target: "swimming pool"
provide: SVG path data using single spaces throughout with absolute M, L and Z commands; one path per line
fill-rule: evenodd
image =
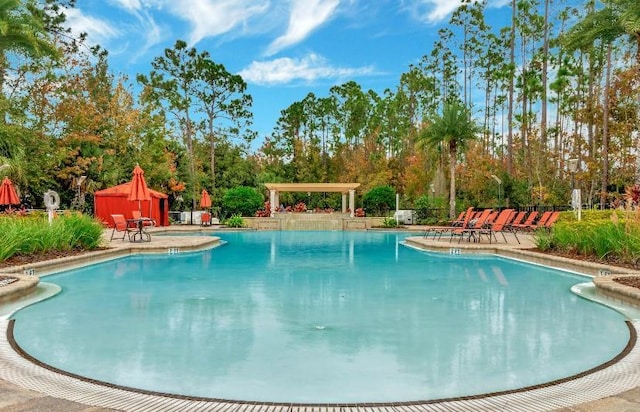
M 584 281 L 582 277 L 494 257 L 445 256 L 415 251 L 396 244 L 404 235 L 392 233 L 332 232 L 260 232 L 219 234 L 229 244 L 208 252 L 171 256 L 147 256 L 122 259 L 45 278 L 64 287 L 60 296 L 17 312 L 15 332 L 18 343 L 33 356 L 63 370 L 116 384 L 157 391 L 219 398 L 284 402 L 376 402 L 421 400 L 476 394 L 523 387 L 568 376 L 605 362 L 620 352 L 630 336 L 620 314 L 572 295 L 569 286 Z

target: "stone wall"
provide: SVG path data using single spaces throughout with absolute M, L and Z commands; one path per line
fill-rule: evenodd
M 273 218 L 244 218 L 247 226 L 259 230 L 294 230 L 321 231 L 360 230 L 365 230 L 382 225 L 383 218 L 351 218 L 349 214 L 335 213 L 277 213 Z

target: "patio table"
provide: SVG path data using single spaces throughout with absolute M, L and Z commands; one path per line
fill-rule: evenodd
M 129 238 L 131 242 L 150 242 L 151 238 L 150 234 L 145 230 L 145 222 L 149 222 L 153 220 L 152 219 L 144 217 L 139 218 L 127 219 L 128 227 L 134 224 L 137 230 L 133 232 L 133 236 Z

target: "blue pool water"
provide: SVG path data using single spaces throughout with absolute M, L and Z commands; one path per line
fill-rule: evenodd
M 610 360 L 624 348 L 630 336 L 621 314 L 573 295 L 569 288 L 585 278 L 532 265 L 486 256 L 452 256 L 427 253 L 397 245 L 406 234 L 382 232 L 246 232 L 218 234 L 228 244 L 203 253 L 128 257 L 48 277 L 44 280 L 63 286 L 61 295 L 16 312 L 15 340 L 31 355 L 60 369 L 115 384 L 170 393 L 240 400 L 325 403 L 410 401 L 478 394 L 539 384 L 578 373 Z

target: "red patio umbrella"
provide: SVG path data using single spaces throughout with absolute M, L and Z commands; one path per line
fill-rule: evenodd
M 16 205 L 20 204 L 20 200 L 13 185 L 11 181 L 8 177 L 5 177 L 0 187 L 0 205 Z
M 127 199 L 130 201 L 138 201 L 139 207 L 140 212 L 142 212 L 141 207 L 141 201 L 151 201 L 151 195 L 147 186 L 146 182 L 144 178 L 144 172 L 142 168 L 138 165 L 136 165 L 133 171 L 133 176 L 132 181 L 130 187 L 130 191 Z
M 203 189 L 202 192 L 200 200 L 200 207 L 204 209 L 210 208 L 212 203 L 210 197 L 206 189 Z

